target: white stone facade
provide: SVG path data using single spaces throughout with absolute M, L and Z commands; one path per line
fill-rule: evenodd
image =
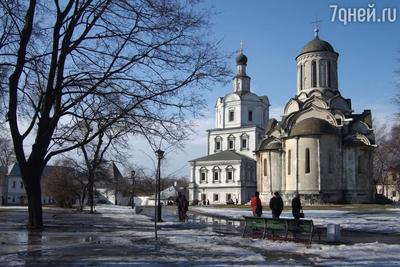
M 196 200 L 212 204 L 224 204 L 231 202 L 243 204 L 249 201 L 256 189 L 256 158 L 254 152 L 264 134 L 266 122 L 269 118 L 269 102 L 266 96 L 258 96 L 250 91 L 250 77 L 246 75 L 247 57 L 241 52 L 236 59 L 237 67 L 237 72 L 233 82 L 233 91 L 225 96 L 218 98 L 215 107 L 215 128 L 208 130 L 208 151 L 207 156 L 190 161 L 191 167 L 191 182 L 189 186 L 189 201 Z
M 371 113 L 368 109 L 361 114 L 353 114 L 350 99 L 343 98 L 338 89 L 337 61 L 338 55 L 330 44 L 317 37 L 308 43 L 297 57 L 297 95 L 287 102 L 281 122 L 273 119 L 268 122 L 265 136 L 257 150 L 257 184 L 263 200 L 268 201 L 274 191 L 280 191 L 288 204 L 291 200 L 294 192 L 299 192 L 304 203 L 340 203 L 347 202 L 351 203 L 368 202 L 372 201 L 374 189 L 372 175 L 372 155 L 375 144 Z

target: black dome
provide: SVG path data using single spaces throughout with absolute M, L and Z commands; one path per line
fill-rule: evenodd
M 247 65 L 247 60 L 248 60 L 246 56 L 242 53 L 240 53 L 236 58 L 236 63 L 239 65 Z

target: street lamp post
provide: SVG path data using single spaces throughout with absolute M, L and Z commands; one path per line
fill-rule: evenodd
M 158 240 L 157 229 L 157 222 L 162 222 L 161 217 L 161 213 L 160 194 L 160 162 L 163 157 L 164 153 L 165 152 L 160 149 L 159 149 L 155 152 L 158 160 L 157 167 L 156 187 L 155 198 L 155 215 L 154 219 L 155 235 L 155 239 Z
M 162 208 L 160 199 L 161 183 L 160 184 L 161 173 L 160 168 L 161 160 L 163 157 L 164 153 L 165 152 L 160 149 L 159 148 L 156 152 L 157 160 L 158 158 L 157 171 L 157 220 L 158 222 L 162 222 Z
M 135 170 L 133 170 L 131 171 L 132 185 L 132 196 L 131 207 L 133 210 L 135 205 L 134 202 L 134 197 L 135 181 Z

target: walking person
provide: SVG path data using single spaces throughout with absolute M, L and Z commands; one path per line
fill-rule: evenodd
M 188 221 L 188 217 L 186 213 L 187 213 L 189 205 L 189 201 L 187 199 L 185 195 L 183 195 L 182 198 L 182 221 Z
M 279 193 L 278 192 L 274 192 L 274 194 L 272 198 L 270 200 L 269 206 L 272 212 L 272 218 L 279 218 L 279 217 L 283 210 L 283 201 Z
M 181 192 L 178 192 L 178 195 L 176 199 L 175 200 L 176 204 L 177 202 L 178 212 L 179 221 L 183 221 L 184 219 L 183 212 L 183 208 L 184 204 L 183 197 L 184 197 Z
M 294 195 L 294 198 L 292 200 L 292 211 L 293 217 L 297 220 L 301 219 L 299 218 L 304 218 L 304 213 L 301 212 L 302 208 L 300 198 L 300 196 L 298 192 L 297 191 Z
M 255 194 L 251 199 L 251 204 L 253 215 L 253 216 L 260 217 L 262 214 L 262 206 L 261 201 L 259 197 L 259 192 L 255 192 Z

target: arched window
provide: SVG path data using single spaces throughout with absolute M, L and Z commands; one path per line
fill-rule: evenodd
M 229 113 L 228 117 L 229 121 L 234 121 L 234 110 L 233 109 L 229 110 L 229 111 L 228 115 Z
M 233 182 L 234 180 L 234 170 L 233 166 L 229 165 L 226 169 L 226 182 Z
M 317 87 L 317 72 L 316 61 L 312 61 L 311 67 L 312 77 L 312 87 Z
M 235 137 L 232 135 L 231 134 L 228 138 L 228 149 L 230 150 L 234 150 L 235 148 Z
M 213 183 L 220 182 L 220 175 L 221 169 L 217 166 L 216 165 L 213 169 Z
M 327 77 L 326 76 L 328 87 L 331 87 L 331 63 L 329 60 L 327 63 L 327 69 L 326 73 Z
M 291 150 L 288 150 L 288 157 L 287 161 L 288 171 L 288 175 L 292 174 L 291 173 Z
M 203 168 L 200 168 L 200 183 L 205 183 L 209 182 L 207 180 L 207 169 L 205 167 L 201 167 Z
M 250 110 L 248 112 L 248 121 L 251 122 L 253 121 L 253 112 L 254 111 Z
M 306 148 L 305 151 L 305 173 L 310 173 L 310 152 L 309 148 Z
M 328 157 L 328 172 L 329 174 L 333 173 L 334 159 L 332 148 L 329 152 Z
M 299 76 L 300 82 L 300 90 L 304 89 L 303 88 L 303 66 L 301 63 L 299 71 L 300 73 L 299 72 L 300 78 Z
M 219 136 L 218 135 L 215 139 L 215 152 L 223 150 L 222 149 L 222 138 Z
M 240 138 L 241 140 L 241 145 L 240 149 L 243 150 L 247 149 L 248 151 L 249 147 L 249 143 L 248 145 L 249 140 L 249 136 L 245 133 L 243 133 Z
M 268 169 L 267 160 L 268 159 L 264 158 L 263 163 L 263 175 L 266 176 L 267 176 L 268 172 Z

